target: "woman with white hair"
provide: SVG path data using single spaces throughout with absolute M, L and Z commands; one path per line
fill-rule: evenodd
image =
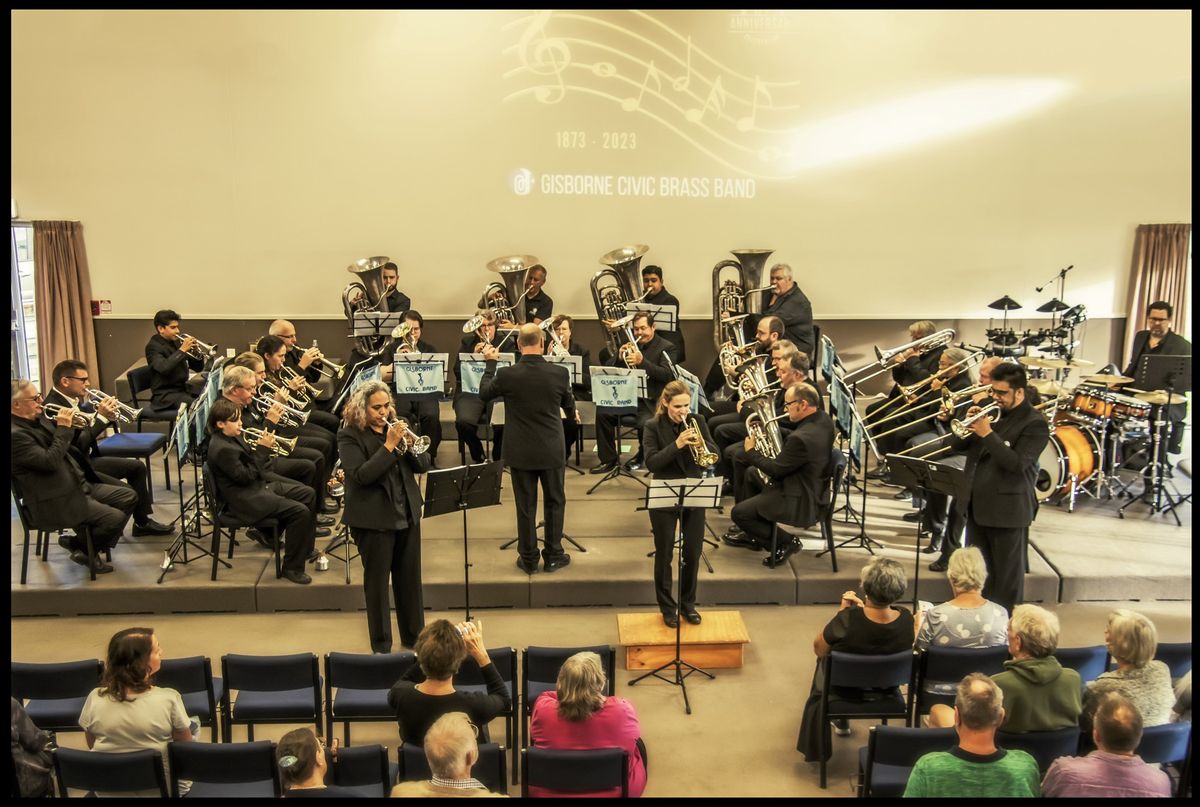
M 555 691 L 544 692 L 534 703 L 530 723 L 530 738 L 534 746 L 551 749 L 576 750 L 619 747 L 629 752 L 628 791 L 629 797 L 641 797 L 646 784 L 647 772 L 639 722 L 634 706 L 626 699 L 607 695 L 607 678 L 599 656 L 595 652 L 583 651 L 568 658 L 560 668 Z M 553 796 L 557 793 L 540 788 L 530 787 L 530 796 Z M 619 791 L 587 795 L 619 795 Z
M 1094 681 L 1088 683 L 1084 699 L 1081 725 L 1085 730 L 1089 730 L 1096 707 L 1106 692 L 1118 691 L 1132 702 L 1142 717 L 1144 726 L 1154 726 L 1170 722 L 1175 699 L 1170 670 L 1164 662 L 1154 659 L 1157 648 L 1157 635 L 1155 625 L 1145 616 L 1129 609 L 1118 609 L 1110 612 L 1105 632 L 1105 642 L 1110 654 L 1117 665 L 1117 670 L 1104 672 Z

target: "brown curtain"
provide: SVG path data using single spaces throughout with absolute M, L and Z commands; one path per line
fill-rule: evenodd
M 1186 317 L 1187 283 L 1191 224 L 1149 224 L 1137 226 L 1130 278 L 1124 348 L 1120 361 L 1125 361 L 1129 357 L 1136 332 L 1145 329 L 1146 306 L 1151 302 L 1162 301 L 1170 303 L 1174 308 L 1172 328 L 1177 333 L 1184 333 L 1187 326 Z
M 99 387 L 100 369 L 97 363 L 97 353 L 91 306 L 92 294 L 82 224 L 68 221 L 33 221 L 34 241 L 34 279 L 39 359 L 43 394 L 52 388 L 52 369 L 58 362 L 68 358 L 75 358 L 87 364 L 95 386 Z

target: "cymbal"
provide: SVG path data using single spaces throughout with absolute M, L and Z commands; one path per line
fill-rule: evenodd
M 1064 387 L 1062 383 L 1051 379 L 1040 378 L 1042 379 L 1029 379 L 1029 386 L 1037 389 L 1039 393 L 1049 396 L 1057 396 L 1064 391 Z
M 1077 357 L 1068 362 L 1066 366 L 1073 367 L 1095 367 L 1096 362 Z
M 1168 393 L 1164 390 L 1155 390 L 1153 391 L 1137 393 L 1133 396 L 1141 401 L 1155 405 L 1163 405 L 1168 403 Z M 1185 400 L 1182 394 L 1177 396 L 1172 396 L 1172 401 L 1181 403 Z
M 997 300 L 989 303 L 987 307 L 997 310 L 1015 310 L 1023 307 L 1017 302 L 1010 297 L 1006 295 Z
M 1038 307 L 1036 310 L 1043 313 L 1056 312 L 1066 310 L 1070 307 L 1056 298 L 1055 298 Z
M 1062 360 L 1028 356 L 1023 356 L 1018 358 L 1019 363 L 1028 367 L 1047 369 L 1059 368 L 1060 364 L 1051 364 L 1047 362 L 1061 362 Z
M 1096 374 L 1094 375 L 1083 376 L 1081 380 L 1086 381 L 1098 382 L 1108 384 L 1124 384 L 1133 382 L 1134 379 L 1121 375 L 1111 374 Z

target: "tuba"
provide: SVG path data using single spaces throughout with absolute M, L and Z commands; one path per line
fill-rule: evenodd
M 342 292 L 342 300 L 345 314 L 353 331 L 353 314 L 357 311 L 376 311 L 391 289 L 382 282 L 382 269 L 391 259 L 383 255 L 359 260 L 347 267 L 347 271 L 356 275 L 357 279 L 349 283 Z M 358 351 L 374 359 L 380 354 L 383 340 L 382 336 L 359 336 L 354 338 Z
M 491 282 L 486 286 L 480 308 L 490 308 L 496 315 L 497 321 L 510 321 L 520 325 L 526 321 L 525 298 L 528 292 L 526 281 L 529 270 L 541 264 L 536 257 L 528 255 L 517 255 L 497 258 L 488 262 L 487 269 L 500 274 L 501 282 Z
M 722 314 L 732 315 L 741 314 L 760 314 L 763 308 L 761 293 L 771 288 L 770 284 L 764 285 L 766 263 L 774 249 L 739 249 L 731 251 L 737 260 L 723 260 L 713 266 L 714 339 L 718 350 L 725 340 L 721 322 Z
M 639 301 L 646 295 L 642 290 L 639 263 L 650 247 L 643 245 L 634 245 L 616 249 L 602 255 L 598 261 L 607 267 L 599 271 L 592 277 L 590 283 L 593 299 L 609 350 L 613 355 L 617 354 L 621 344 L 617 335 L 603 324 L 605 320 L 613 321 L 620 320 L 626 316 L 626 304 Z

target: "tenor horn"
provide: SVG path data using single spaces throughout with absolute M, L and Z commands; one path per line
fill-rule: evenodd
M 615 355 L 620 349 L 620 340 L 615 332 L 604 326 L 604 320 L 615 321 L 627 316 L 626 304 L 642 300 L 645 295 L 642 289 L 640 269 L 640 261 L 648 250 L 648 246 L 639 244 L 616 249 L 602 255 L 598 261 L 606 267 L 592 276 L 590 283 L 593 299 L 610 352 Z
M 714 265 L 712 272 L 714 316 L 714 336 L 717 349 L 725 341 L 721 323 L 723 316 L 742 314 L 762 314 L 762 292 L 770 288 L 764 281 L 767 260 L 773 253 L 774 249 L 738 249 L 731 251 L 737 260 L 723 260 Z

